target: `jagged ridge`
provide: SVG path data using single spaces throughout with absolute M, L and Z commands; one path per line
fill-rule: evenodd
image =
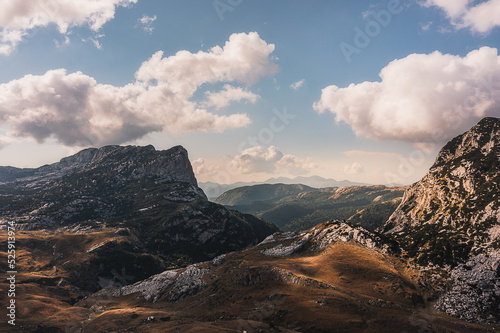
M 437 307 L 449 314 L 469 320 L 490 323 L 500 322 L 500 271 L 498 264 L 500 247 L 500 119 L 492 118 L 484 118 L 473 128 L 452 140 L 441 150 L 429 172 L 418 182 L 414 184 L 406 191 L 402 202 L 381 230 L 398 240 L 408 256 L 418 265 L 443 269 L 450 277 L 446 291 L 438 302 Z M 475 272 L 473 279 L 470 271 Z

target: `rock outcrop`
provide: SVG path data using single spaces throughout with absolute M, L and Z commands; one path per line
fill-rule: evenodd
M 70 157 L 63 158 L 60 162 L 34 169 L 18 169 L 10 167 L 0 167 L 0 206 L 2 210 L 1 222 L 5 223 L 7 219 L 15 221 L 19 229 L 31 230 L 62 227 L 66 225 L 123 216 L 137 210 L 145 210 L 154 205 L 146 206 L 146 198 L 160 192 L 166 200 L 187 202 L 206 199 L 205 193 L 198 186 L 186 151 L 181 145 L 165 151 L 156 151 L 154 146 L 138 147 L 107 146 L 99 149 L 94 148 L 86 149 Z
M 434 164 L 426 175 L 406 191 L 402 202 L 381 230 L 397 240 L 414 263 L 422 267 L 438 267 L 445 270 L 449 276 L 448 286 L 438 302 L 437 307 L 451 314 L 468 320 L 492 323 L 500 321 L 500 273 L 499 266 L 500 234 L 500 120 L 495 118 L 485 118 L 470 130 L 450 141 L 440 152 Z
M 361 227 L 353 227 L 344 222 L 332 220 L 319 225 L 305 232 L 299 234 L 291 233 L 277 233 L 269 236 L 259 245 L 263 245 L 277 243 L 272 247 L 267 247 L 260 252 L 268 256 L 289 256 L 299 251 L 305 247 L 309 250 L 318 251 L 322 251 L 333 243 L 339 241 L 344 242 L 348 242 L 352 241 L 362 246 L 372 249 L 376 249 L 384 253 L 398 253 L 399 249 L 395 243 L 384 237 L 371 232 Z

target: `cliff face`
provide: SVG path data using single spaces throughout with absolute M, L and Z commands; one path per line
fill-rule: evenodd
M 440 152 L 434 164 L 428 173 L 423 179 L 412 186 L 406 193 L 402 203 L 399 208 L 390 219 L 384 230 L 391 233 L 396 233 L 408 226 L 413 226 L 423 223 L 440 223 L 447 226 L 458 227 L 464 224 L 468 224 L 476 230 L 479 225 L 495 223 L 500 219 L 499 187 L 500 183 L 500 120 L 493 118 L 485 118 L 470 130 L 449 142 Z
M 438 308 L 458 317 L 485 322 L 498 322 L 500 301 L 500 195 L 500 120 L 495 118 L 485 118 L 467 132 L 451 140 L 440 152 L 434 164 L 426 175 L 406 191 L 402 202 L 381 230 L 398 240 L 403 248 L 416 264 L 422 266 L 443 268 L 450 277 L 448 288 L 437 304 Z
M 87 235 L 93 246 L 75 245 L 71 251 L 77 252 L 85 248 L 82 257 L 59 269 L 69 272 L 68 280 L 84 290 L 95 290 L 102 287 L 99 282 L 114 278 L 113 272 L 125 270 L 137 280 L 145 278 L 168 267 L 185 265 L 212 258 L 223 253 L 240 250 L 256 244 L 278 229 L 274 226 L 253 216 L 244 215 L 208 201 L 203 191 L 199 188 L 185 149 L 179 146 L 163 151 L 157 151 L 153 146 L 139 147 L 108 146 L 98 149 L 87 149 L 53 164 L 34 169 L 0 168 L 0 227 L 6 228 L 8 222 L 14 222 L 17 229 L 29 231 L 43 230 L 60 238 L 81 234 Z
M 205 193 L 198 186 L 186 150 L 182 147 L 178 146 L 165 151 L 156 151 L 153 146 L 139 147 L 107 146 L 99 149 L 90 148 L 63 159 L 59 162 L 34 169 L 18 169 L 10 167 L 0 167 L 0 205 L 4 224 L 7 219 L 15 220 L 18 228 L 29 230 L 61 227 L 78 223 L 91 223 L 95 220 L 123 217 L 137 209 L 148 208 L 140 206 L 148 201 L 153 205 L 158 201 L 160 192 L 164 199 L 175 202 L 187 202 L 206 199 Z M 152 190 L 158 192 L 154 200 L 145 200 L 152 197 Z
M 153 179 L 163 182 L 172 182 L 176 181 L 185 182 L 197 187 L 197 182 L 189 160 L 187 151 L 180 145 L 164 151 L 157 151 L 152 145 L 143 147 L 135 146 L 107 146 L 100 148 L 89 148 L 81 151 L 74 155 L 67 157 L 56 163 L 33 169 L 22 169 L 10 167 L 0 167 L 0 185 L 14 187 L 32 187 L 38 184 L 45 184 L 71 174 L 89 174 L 94 173 L 93 177 L 107 177 L 129 181 L 142 178 Z

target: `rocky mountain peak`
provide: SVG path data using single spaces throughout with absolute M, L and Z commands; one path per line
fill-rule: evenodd
M 0 190 L 4 195 L 0 197 L 0 205 L 3 209 L 2 216 L 19 221 L 21 227 L 33 229 L 58 227 L 91 220 L 120 216 L 134 209 L 132 203 L 138 203 L 138 197 L 143 196 L 140 200 L 152 206 L 159 204 L 159 199 L 171 202 L 189 202 L 208 199 L 199 187 L 186 151 L 181 145 L 160 152 L 150 145 L 145 147 L 137 146 L 107 146 L 100 148 L 89 148 L 55 163 L 34 169 L 21 169 L 9 167 L 0 167 Z
M 434 164 L 426 175 L 406 191 L 402 202 L 381 230 L 396 239 L 411 260 L 427 272 L 437 269 L 444 271 L 449 279 L 435 307 L 451 315 L 470 320 L 488 323 L 498 323 L 500 319 L 498 310 L 500 305 L 500 189 L 500 119 L 492 118 L 485 118 L 467 132 L 451 140 L 440 152 Z
M 152 145 L 144 146 L 121 146 L 113 145 L 100 148 L 91 148 L 85 149 L 71 156 L 66 157 L 55 163 L 37 168 L 27 169 L 22 169 L 10 167 L 0 167 L 0 184 L 7 183 L 13 186 L 29 188 L 60 180 L 71 174 L 89 174 L 96 176 L 116 179 L 119 183 L 140 179 L 153 179 L 157 182 L 181 182 L 188 183 L 194 187 L 198 186 L 186 149 L 181 146 L 176 146 L 167 150 L 158 151 Z
M 145 177 L 146 178 L 159 178 L 163 181 L 181 181 L 197 186 L 197 182 L 189 160 L 187 151 L 180 145 L 164 151 L 157 151 L 152 145 L 144 146 L 121 146 L 113 145 L 100 148 L 89 148 L 81 151 L 74 155 L 64 158 L 59 162 L 39 168 L 35 173 L 40 176 L 45 176 L 55 173 L 61 175 L 76 171 L 89 171 L 97 169 L 108 169 L 120 175 L 135 178 Z
M 480 154 L 487 157 L 498 157 L 498 150 L 500 146 L 500 119 L 488 117 L 481 120 L 480 122 L 465 133 L 455 138 L 443 147 L 438 156 L 433 167 L 431 169 L 442 167 L 448 163 L 456 164 L 461 160 L 467 161 L 474 157 L 479 158 Z
M 414 184 L 406 191 L 403 201 L 384 227 L 384 231 L 390 233 L 399 233 L 406 227 L 429 223 L 437 223 L 451 227 L 456 230 L 464 228 L 470 232 L 480 229 L 488 229 L 500 221 L 500 204 L 499 200 L 500 188 L 500 119 L 494 118 L 485 118 L 464 134 L 458 136 L 445 145 L 438 155 L 434 164 L 426 175 L 418 182 Z

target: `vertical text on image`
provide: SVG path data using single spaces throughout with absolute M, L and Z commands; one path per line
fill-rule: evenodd
M 7 310 L 8 324 L 15 326 L 16 316 L 16 273 L 17 275 L 16 266 L 16 230 L 14 221 L 9 221 L 7 224 L 7 267 L 8 265 L 7 277 L 6 279 L 8 283 L 7 296 L 9 300 L 8 303 Z

